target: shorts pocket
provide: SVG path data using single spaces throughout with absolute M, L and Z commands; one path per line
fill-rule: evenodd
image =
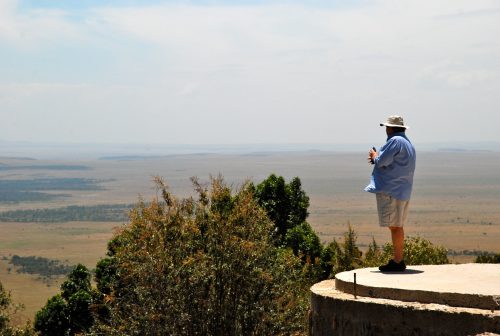
M 379 219 L 381 226 L 391 226 L 393 219 L 394 221 L 395 212 L 394 199 L 390 195 L 384 194 L 377 194 L 377 200 Z

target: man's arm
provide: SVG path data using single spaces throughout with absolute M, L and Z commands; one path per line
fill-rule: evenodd
M 385 167 L 390 165 L 394 160 L 394 156 L 400 151 L 400 147 L 397 141 L 393 138 L 388 141 L 388 142 L 382 149 L 379 153 L 378 153 L 370 149 L 370 158 L 373 157 L 374 164 L 380 167 Z M 374 152 L 372 155 L 372 151 Z

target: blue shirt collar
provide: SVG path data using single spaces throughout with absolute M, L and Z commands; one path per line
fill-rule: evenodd
M 389 136 L 388 135 L 387 141 L 393 137 L 396 136 L 400 136 L 406 138 L 406 136 L 405 132 L 396 132 L 394 133 Z

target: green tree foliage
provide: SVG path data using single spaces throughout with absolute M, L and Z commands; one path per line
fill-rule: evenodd
M 10 326 L 10 316 L 17 311 L 20 307 L 13 304 L 11 298 L 10 293 L 6 291 L 0 282 L 0 335 L 5 336 L 31 336 L 35 334 L 29 324 L 23 329 Z
M 305 331 L 305 324 L 308 291 L 301 276 L 301 262 L 291 251 L 277 248 L 272 241 L 274 225 L 255 201 L 252 188 L 246 184 L 234 194 L 220 177 L 211 179 L 210 187 L 203 186 L 193 178 L 197 198 L 179 199 L 170 194 L 162 180 L 157 179 L 159 197 L 147 205 L 140 203 L 131 213 L 130 223 L 120 231 L 109 246 L 108 258 L 101 262 L 96 273 L 97 286 L 106 293 L 104 301 L 109 309 L 109 318 L 100 321 L 94 328 L 95 334 L 131 335 L 288 335 Z
M 476 263 L 500 263 L 500 253 L 494 254 L 490 254 L 484 253 L 476 257 L 475 262 Z
M 302 187 L 300 179 L 298 177 L 294 177 L 287 186 L 287 193 L 288 195 L 290 208 L 288 216 L 288 221 L 291 227 L 294 227 L 304 222 L 309 214 L 307 210 L 309 206 L 309 198 L 306 194 Z
M 282 243 L 288 230 L 302 224 L 306 219 L 308 215 L 309 198 L 301 188 L 301 180 L 296 176 L 288 185 L 283 177 L 273 174 L 255 187 L 255 196 L 259 205 L 265 209 L 270 219 L 275 223 L 278 241 Z
M 95 295 L 92 290 L 90 281 L 91 277 L 90 273 L 84 265 L 78 264 L 68 276 L 68 278 L 61 286 L 61 293 L 49 299 L 47 303 L 35 316 L 34 328 L 42 335 L 60 336 L 67 335 L 73 335 L 88 331 L 94 322 L 93 315 L 91 310 Z
M 111 294 L 112 287 L 116 282 L 118 280 L 118 276 L 117 272 L 118 268 L 116 259 L 111 256 L 106 258 L 102 259 L 97 263 L 95 271 L 95 277 L 97 289 L 100 293 L 107 295 Z
M 42 335 L 64 336 L 69 334 L 70 327 L 67 303 L 60 294 L 58 294 L 49 299 L 44 307 L 36 313 L 34 324 L 34 329 Z
M 322 245 L 317 234 L 316 234 L 308 222 L 303 222 L 298 225 L 292 228 L 287 231 L 284 240 L 285 246 L 291 248 L 296 256 L 302 256 L 303 260 L 306 261 L 305 258 L 308 258 L 313 261 L 321 257 L 322 249 Z
M 306 220 L 308 215 L 309 199 L 302 187 L 300 179 L 296 176 L 288 184 L 283 177 L 272 174 L 254 188 L 254 195 L 258 203 L 266 212 L 275 225 L 275 231 L 274 240 L 277 247 L 292 248 L 295 255 L 301 258 L 304 268 L 304 274 L 308 277 L 310 282 L 315 282 L 324 279 L 324 273 L 321 267 L 321 261 L 323 250 L 323 246 L 318 236 Z

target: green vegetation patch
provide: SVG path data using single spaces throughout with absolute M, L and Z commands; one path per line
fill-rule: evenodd
M 47 191 L 62 190 L 66 191 L 83 190 L 103 190 L 104 188 L 97 184 L 105 181 L 100 180 L 81 178 L 40 178 L 38 179 L 10 180 L 0 180 L 0 202 L 15 202 L 38 201 L 47 201 L 61 197 L 67 197 L 70 195 L 64 194 L 52 194 L 41 192 L 39 191 Z
M 475 262 L 478 263 L 491 263 L 500 264 L 500 253 L 495 254 L 486 252 L 482 254 L 478 256 L 477 255 Z
M 39 192 L 24 191 L 6 190 L 0 190 L 0 202 L 7 203 L 27 202 L 44 201 L 48 201 L 62 197 L 68 197 L 71 195 L 65 194 L 51 194 Z
M 128 210 L 134 207 L 130 204 L 104 204 L 106 205 L 84 206 L 69 206 L 60 208 L 48 209 L 16 210 L 4 212 L 0 213 L 0 221 L 9 222 L 59 222 L 82 221 L 113 222 L 122 222 L 128 220 Z
M 72 265 L 67 265 L 63 264 L 58 260 L 41 257 L 32 256 L 24 257 L 13 255 L 9 263 L 20 268 L 17 269 L 17 273 L 37 274 L 45 278 L 51 278 L 55 276 L 66 275 L 75 267 Z

